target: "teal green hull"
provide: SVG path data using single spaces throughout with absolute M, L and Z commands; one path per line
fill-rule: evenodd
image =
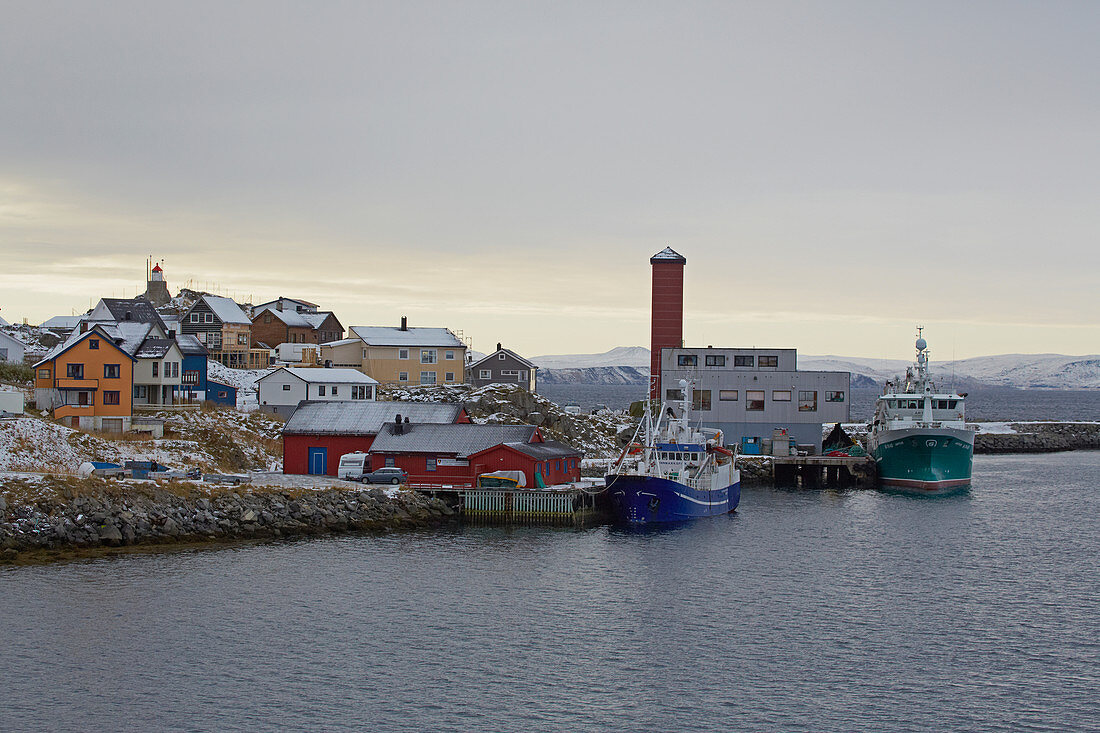
M 899 431 L 899 437 L 880 443 L 872 452 L 878 468 L 879 485 L 928 493 L 959 489 L 970 485 L 973 453 L 972 436 L 969 441 L 959 437 L 935 432 Z

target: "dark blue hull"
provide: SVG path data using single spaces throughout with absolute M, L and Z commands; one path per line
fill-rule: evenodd
M 644 524 L 668 522 L 678 522 L 703 517 L 725 514 L 737 508 L 740 497 L 740 482 L 719 489 L 709 490 L 695 490 L 675 481 L 654 477 L 611 474 L 605 477 L 610 509 L 616 520 L 631 524 Z

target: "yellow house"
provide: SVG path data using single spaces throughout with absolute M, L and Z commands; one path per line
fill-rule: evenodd
M 349 338 L 321 345 L 321 362 L 331 361 L 333 366 L 356 368 L 383 384 L 411 385 L 454 384 L 463 382 L 465 361 L 467 347 L 453 332 L 445 328 L 408 327 L 406 318 L 402 316 L 401 327 L 363 326 L 351 326 Z
M 100 326 L 94 326 L 53 349 L 43 360 L 34 365 L 36 406 L 41 410 L 49 410 L 54 418 L 61 420 L 73 427 L 89 430 L 122 431 L 129 430 L 132 412 L 132 393 L 134 358 L 116 343 L 114 339 Z

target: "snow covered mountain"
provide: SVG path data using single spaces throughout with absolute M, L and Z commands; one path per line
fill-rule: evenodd
M 943 362 L 931 361 L 932 377 L 944 387 L 972 388 L 993 386 L 1032 389 L 1100 389 L 1100 355 L 1075 356 L 1056 354 L 1004 354 Z M 644 347 L 619 347 L 600 354 L 558 355 L 535 357 L 532 361 L 540 366 L 539 379 L 552 383 L 593 383 L 618 384 L 648 381 L 649 350 Z M 851 371 L 853 387 L 872 387 L 880 385 L 888 378 L 903 375 L 911 361 L 825 355 L 798 355 L 799 370 Z

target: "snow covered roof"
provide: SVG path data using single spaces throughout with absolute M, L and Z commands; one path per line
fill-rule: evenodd
M 288 373 L 308 383 L 342 384 L 379 384 L 376 380 L 355 369 L 349 368 L 293 367 L 285 367 L 260 378 L 259 382 L 280 372 L 280 371 Z
M 115 344 L 132 356 L 137 353 L 143 341 L 148 337 L 154 328 L 154 324 L 134 321 L 127 321 L 110 324 L 99 324 L 102 329 L 114 340 Z
M 651 257 L 650 261 L 651 263 L 660 262 L 677 262 L 685 264 L 687 262 L 686 258 L 675 251 L 670 247 L 666 247 L 665 249 Z
M 507 446 L 538 460 L 545 460 L 566 457 L 583 456 L 584 452 L 579 449 L 557 441 L 546 441 L 539 443 L 506 443 Z
M 172 340 L 153 337 L 147 338 L 142 342 L 134 355 L 136 358 L 143 359 L 152 358 L 157 359 L 162 358 L 169 353 L 176 342 Z
M 312 308 L 318 308 L 317 304 L 308 301 L 280 296 L 280 297 L 274 300 L 259 304 L 254 307 L 255 312 L 262 309 L 274 309 L 278 303 L 283 302 L 295 303 Z
M 388 453 L 445 453 L 465 457 L 502 444 L 528 444 L 537 430 L 536 426 L 520 425 L 441 424 L 420 424 L 410 417 L 410 424 L 404 425 L 402 434 L 394 434 L 394 424 L 386 424 L 379 433 L 370 447 L 371 452 Z
M 464 344 L 448 329 L 444 328 L 409 327 L 404 330 L 398 327 L 368 326 L 351 326 L 350 331 L 364 341 L 367 345 L 378 346 L 401 346 L 463 348 Z
M 362 343 L 362 340 L 359 338 L 345 338 L 347 339 L 336 340 L 338 341 L 327 342 L 320 345 L 325 346 L 339 346 L 351 344 L 356 343 Z
M 40 324 L 41 327 L 64 330 L 69 329 L 75 329 L 84 317 L 83 315 L 75 315 L 73 316 L 54 316 Z
M 84 339 L 94 336 L 105 340 L 132 358 L 134 352 L 126 349 L 122 344 L 116 343 L 117 332 L 112 334 L 107 328 L 100 324 L 96 324 L 83 333 L 74 330 L 65 341 L 56 345 L 38 362 L 33 366 L 37 367 L 58 357 Z M 137 324 L 149 328 L 150 324 Z
M 438 423 L 449 424 L 459 419 L 464 413 L 463 405 L 456 403 L 431 403 L 359 401 L 323 402 L 305 402 L 301 403 L 285 425 L 283 434 L 334 435 L 376 435 L 385 423 L 394 421 L 397 414 L 410 419 L 410 424 Z
M 202 298 L 222 323 L 229 323 L 250 325 L 251 321 L 237 303 L 229 298 L 219 296 L 205 295 Z
M 185 355 L 205 355 L 209 353 L 204 344 L 199 340 L 197 336 L 189 334 L 178 334 L 176 339 L 181 351 Z
M 163 320 L 152 304 L 143 298 L 124 299 L 120 298 L 102 298 L 97 306 L 93 311 L 93 317 L 98 320 L 103 314 L 103 310 L 110 314 L 110 318 L 117 322 L 132 321 L 155 324 L 159 327 L 166 330 Z

